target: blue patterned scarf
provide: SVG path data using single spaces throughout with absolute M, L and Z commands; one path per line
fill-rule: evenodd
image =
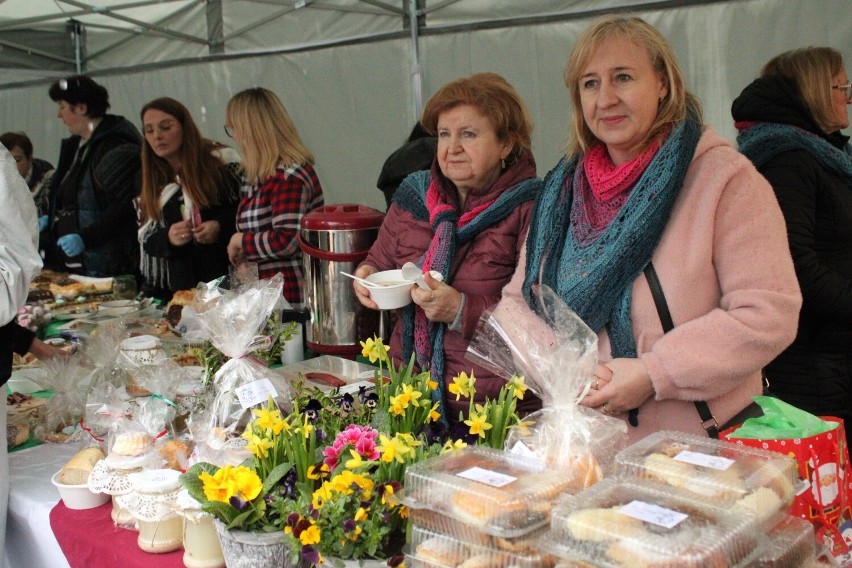
M 434 216 L 427 205 L 427 195 L 431 184 L 438 183 L 445 185 L 450 183 L 434 167 L 432 171 L 421 171 L 410 175 L 403 181 L 394 197 L 394 202 L 403 209 L 410 212 L 417 220 L 431 222 L 435 237 L 430 245 L 432 252 L 431 269 L 441 273 L 446 284 L 453 285 L 451 272 L 458 247 L 472 240 L 484 230 L 504 219 L 520 205 L 537 197 L 541 189 L 542 181 L 535 177 L 528 178 L 505 190 L 488 206 L 471 220 L 462 226 L 458 223 L 462 213 L 456 209 L 444 207 Z M 447 324 L 427 321 L 419 307 L 412 303 L 402 310 L 402 360 L 407 362 L 413 351 L 421 368 L 430 369 L 432 378 L 439 386 L 433 392 L 433 401 L 439 403 L 438 410 L 445 421 L 444 400 L 444 358 L 443 341 Z M 423 335 L 429 338 L 422 342 L 415 341 L 415 327 L 418 319 L 426 322 L 427 329 Z M 520 168 L 535 168 L 531 156 L 521 158 L 531 162 L 516 164 Z M 427 250 L 418 262 L 421 267 L 429 251 Z
M 675 126 L 631 191 L 619 213 L 592 242 L 580 242 L 571 221 L 571 209 L 580 205 L 577 200 L 581 197 L 580 184 L 584 183 L 583 154 L 568 160 L 564 158 L 546 177 L 544 189 L 535 207 L 527 240 L 527 262 L 523 293 L 532 310 L 538 311 L 537 304 L 531 295 L 531 285 L 541 283 L 551 287 L 596 333 L 606 327 L 610 338 L 613 357 L 636 357 L 636 349 L 630 314 L 633 282 L 648 263 L 658 244 L 695 152 L 703 128 L 693 113 L 688 118 Z
M 817 160 L 826 168 L 852 184 L 852 146 L 848 143 L 841 149 L 831 144 L 823 138 L 807 131 L 793 126 L 775 123 L 760 122 L 741 129 L 737 137 L 737 141 L 740 152 L 747 156 L 758 169 L 769 160 L 780 153 L 792 150 L 804 150 Z

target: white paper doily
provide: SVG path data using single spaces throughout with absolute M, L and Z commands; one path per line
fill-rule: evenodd
M 95 466 L 89 476 L 88 481 L 88 486 L 90 490 L 96 493 L 105 493 L 113 496 L 126 494 L 132 491 L 128 474 L 142 471 L 142 467 L 127 469 L 116 469 L 107 464 L 107 459 L 99 461 Z

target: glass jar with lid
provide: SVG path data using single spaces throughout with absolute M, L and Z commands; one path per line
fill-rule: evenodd
M 183 540 L 183 518 L 175 513 L 175 504 L 180 488 L 179 478 L 180 472 L 169 469 L 155 469 L 142 471 L 130 475 L 131 493 L 117 498 L 138 521 L 139 531 L 137 542 L 141 550 L 151 553 L 163 553 L 181 549 Z

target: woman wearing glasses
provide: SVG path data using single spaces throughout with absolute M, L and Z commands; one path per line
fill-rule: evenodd
M 298 234 L 302 217 L 323 204 L 323 191 L 313 166 L 314 157 L 301 140 L 294 124 L 282 103 L 275 94 L 265 88 L 252 88 L 236 94 L 228 103 L 226 131 L 241 148 L 244 159 L 244 178 L 236 220 L 237 232 L 231 238 L 228 248 L 228 255 L 233 265 L 245 261 L 258 263 L 258 274 L 261 279 L 270 278 L 280 271 L 284 277 L 284 296 L 294 308 L 301 308 L 303 277 Z
M 771 391 L 782 399 L 816 414 L 844 417 L 848 438 L 852 424 L 852 253 L 852 148 L 841 131 L 849 126 L 848 104 L 852 101 L 852 89 L 840 52 L 826 47 L 810 47 L 786 52 L 775 57 L 765 65 L 759 78 L 749 85 L 733 103 L 732 114 L 739 132 L 738 146 L 773 186 L 786 221 L 790 247 L 803 298 L 797 337 L 794 343 L 767 367 Z
M 202 137 L 186 107 L 175 99 L 165 97 L 153 100 L 144 106 L 141 112 L 144 140 L 141 152 L 142 178 L 140 209 L 142 225 L 139 231 L 141 254 L 140 268 L 145 282 L 143 290 L 147 295 L 169 298 L 174 291 L 193 288 L 200 282 L 207 282 L 228 272 L 227 244 L 235 230 L 234 221 L 239 191 L 239 156 L 235 150 Z

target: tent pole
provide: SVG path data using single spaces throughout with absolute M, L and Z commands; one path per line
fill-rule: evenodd
M 418 31 L 419 31 L 417 0 L 408 0 L 408 11 L 412 45 L 412 68 L 411 73 L 412 91 L 415 115 L 415 122 L 419 120 L 422 110 L 422 89 Z
M 83 59 L 82 54 L 83 48 L 82 41 L 83 25 L 77 20 L 71 19 L 70 21 L 73 40 L 74 42 L 74 56 L 76 72 L 77 75 L 83 75 Z

